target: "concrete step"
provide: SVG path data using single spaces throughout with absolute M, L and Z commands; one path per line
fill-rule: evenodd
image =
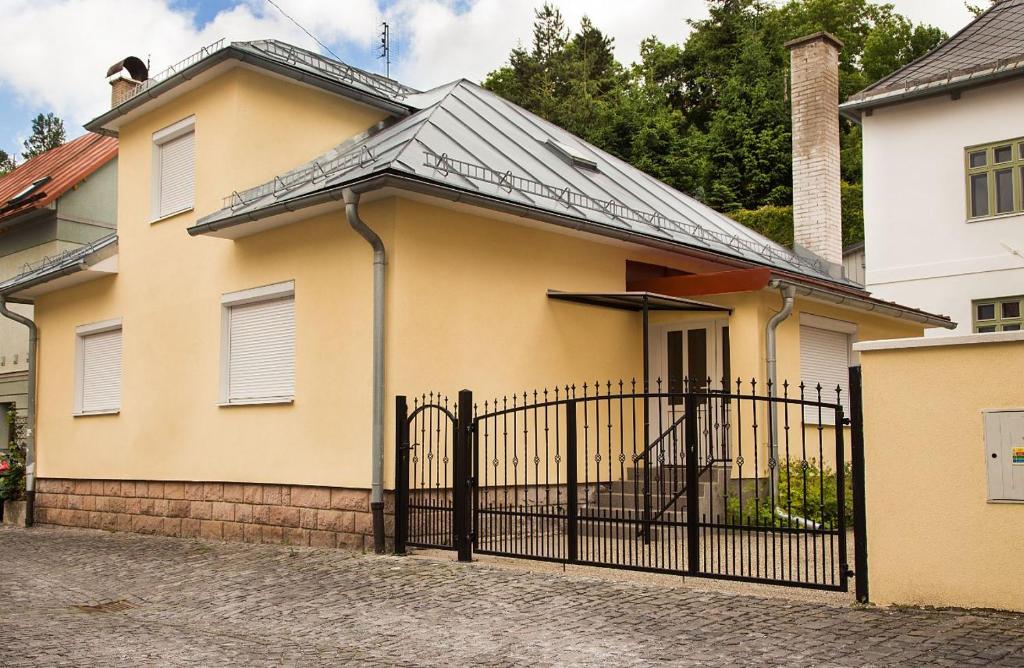
M 643 494 L 644 481 L 628 481 L 617 481 L 606 483 L 602 482 L 598 486 L 602 495 L 608 492 L 626 494 Z M 685 478 L 667 478 L 662 480 L 653 476 L 650 483 L 652 495 L 674 493 L 685 486 Z M 702 492 L 710 484 L 708 480 L 700 480 L 698 483 Z M 591 491 L 592 496 L 596 496 L 597 492 Z
M 631 491 L 627 493 L 606 492 L 594 493 L 589 498 L 589 508 L 609 508 L 639 511 L 643 509 L 645 500 L 643 494 L 635 494 Z M 668 503 L 675 493 L 669 495 L 667 487 L 664 495 L 652 494 L 650 498 L 651 505 L 656 511 Z M 686 495 L 684 494 L 674 501 L 673 507 L 681 509 L 686 507 Z

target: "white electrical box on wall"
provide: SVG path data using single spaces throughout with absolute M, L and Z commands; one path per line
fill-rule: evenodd
M 993 410 L 984 412 L 984 422 L 988 488 L 988 500 L 993 502 L 1008 501 L 1024 502 L 1024 410 Z

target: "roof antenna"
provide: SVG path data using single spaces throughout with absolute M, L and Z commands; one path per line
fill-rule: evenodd
M 380 34 L 380 41 L 378 59 L 383 59 L 385 62 L 385 77 L 390 78 L 391 51 L 390 36 L 390 27 L 388 21 L 382 21 L 382 30 Z

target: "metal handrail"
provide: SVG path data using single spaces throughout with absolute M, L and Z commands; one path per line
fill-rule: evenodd
M 658 436 L 654 441 L 638 454 L 633 456 L 633 462 L 637 463 L 640 459 L 645 458 L 646 454 L 649 452 L 670 434 L 686 419 L 686 415 L 684 414 L 672 422 L 669 427 Z
M 137 96 L 210 55 L 227 47 L 226 39 L 222 38 L 202 48 L 157 74 L 150 77 L 126 94 L 121 104 Z

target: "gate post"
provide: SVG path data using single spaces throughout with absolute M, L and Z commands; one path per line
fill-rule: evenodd
M 408 426 L 408 409 L 406 396 L 399 394 L 396 398 L 396 413 L 395 436 L 396 441 L 395 460 L 395 523 L 394 550 L 396 554 L 405 554 L 408 535 L 408 506 L 409 496 L 408 463 L 409 453 Z
M 468 390 L 460 390 L 458 397 L 458 407 L 457 426 L 453 464 L 453 537 L 459 561 L 465 562 L 472 561 L 471 503 L 472 499 L 471 488 L 473 484 L 471 469 L 472 454 L 471 449 L 471 436 L 473 425 L 473 405 L 472 392 Z
M 567 550 L 566 554 L 568 563 L 575 563 L 578 558 L 578 484 L 577 480 L 578 470 L 576 399 L 566 402 L 566 416 L 565 420 L 566 430 L 566 457 L 567 505 Z
M 691 575 L 697 575 L 700 571 L 699 520 L 699 478 L 698 445 L 699 434 L 697 416 L 697 402 L 691 385 L 684 398 L 685 424 L 685 453 L 686 497 L 687 501 L 686 514 L 687 572 Z
M 858 602 L 865 603 L 869 602 L 868 573 L 868 557 L 866 531 L 865 465 L 862 387 L 862 370 L 860 366 L 854 366 L 849 368 L 849 385 L 852 427 L 851 440 L 851 457 L 853 484 L 854 541 L 855 561 L 855 595 Z

